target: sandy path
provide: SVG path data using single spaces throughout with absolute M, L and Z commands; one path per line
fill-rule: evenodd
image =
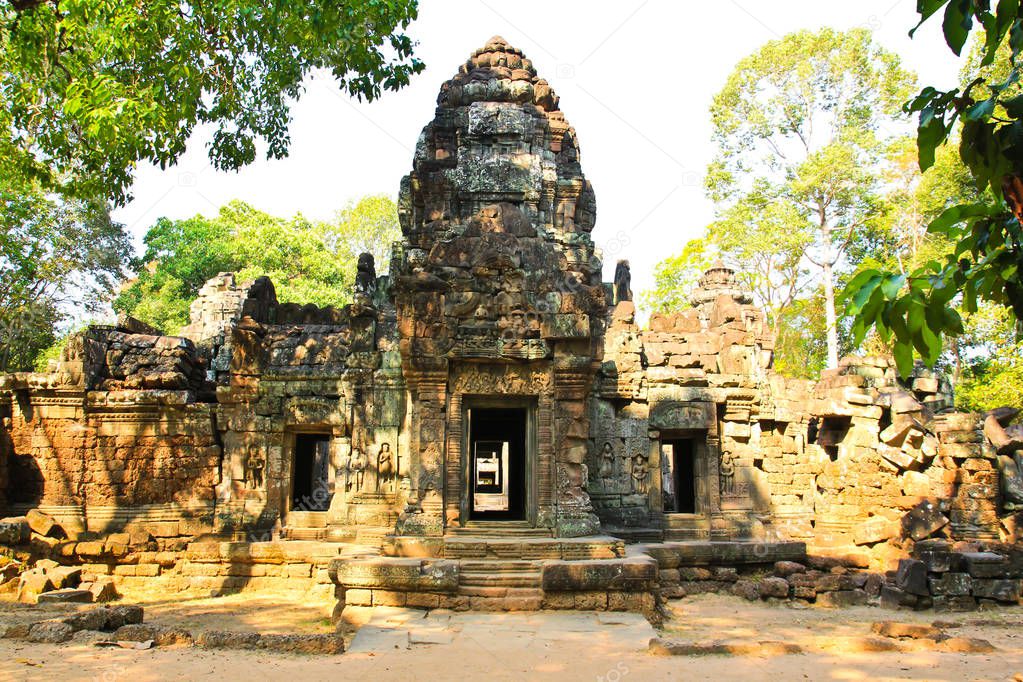
M 809 648 L 823 638 L 865 636 L 872 621 L 893 617 L 901 621 L 930 622 L 937 619 L 976 623 L 954 629 L 957 635 L 985 637 L 1000 649 L 994 654 L 955 654 L 934 652 L 854 654 L 815 650 L 811 653 L 767 658 L 742 656 L 658 657 L 621 646 L 608 633 L 566 632 L 563 622 L 539 613 L 524 617 L 451 617 L 461 633 L 446 644 L 424 644 L 322 658 L 241 651 L 210 651 L 188 648 L 143 651 L 109 650 L 75 645 L 55 646 L 0 640 L 0 680 L 90 680 L 143 682 L 148 680 L 237 679 L 245 680 L 284 679 L 300 681 L 332 679 L 399 680 L 604 680 L 608 681 L 665 679 L 694 680 L 865 680 L 912 679 L 943 680 L 1008 680 L 1023 669 L 1023 608 L 966 614 L 894 613 L 868 608 L 828 611 L 816 609 L 804 611 L 744 602 L 734 598 L 707 596 L 672 603 L 676 616 L 666 627 L 667 636 L 689 639 L 771 639 L 797 642 Z M 261 601 L 254 606 L 252 595 L 233 602 L 215 599 L 217 609 L 197 603 L 180 606 L 180 614 L 204 625 L 214 622 L 224 626 L 233 618 L 269 632 L 261 624 L 280 624 L 287 621 L 313 623 L 300 606 Z M 147 621 L 165 623 L 179 611 L 170 605 L 149 608 Z M 199 616 L 196 607 L 215 611 Z

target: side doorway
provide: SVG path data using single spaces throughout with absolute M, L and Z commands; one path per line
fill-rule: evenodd
M 328 510 L 332 495 L 329 472 L 330 456 L 330 433 L 296 433 L 294 442 L 292 464 L 292 480 L 289 507 L 290 511 L 317 512 L 324 512 Z

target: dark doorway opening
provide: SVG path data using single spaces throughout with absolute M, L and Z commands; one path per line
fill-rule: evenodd
M 475 408 L 469 410 L 469 519 L 506 520 L 525 520 L 525 483 L 527 412 L 525 408 Z
M 296 434 L 295 439 L 293 470 L 292 501 L 291 509 L 295 511 L 326 511 L 329 507 L 331 496 L 328 474 L 329 454 L 329 436 L 322 434 Z
M 664 511 L 678 513 L 696 513 L 696 478 L 695 443 L 693 439 L 670 439 L 662 442 L 662 460 L 668 464 L 669 471 L 665 477 L 667 480 L 663 481 L 664 494 Z

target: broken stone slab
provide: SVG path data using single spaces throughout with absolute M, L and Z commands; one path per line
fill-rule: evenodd
M 942 573 L 952 570 L 952 560 L 953 554 L 948 550 L 920 550 L 919 546 L 914 548 L 913 557 L 923 561 L 927 566 L 927 570 L 931 573 Z
M 955 554 L 953 558 L 956 570 L 967 573 L 974 578 L 996 578 L 1005 576 L 1009 566 L 1009 561 L 1005 556 L 991 552 L 964 552 Z
M 933 596 L 967 596 L 971 594 L 973 580 L 968 573 L 947 572 L 938 577 L 930 577 L 928 580 L 930 591 Z
M 259 649 L 282 653 L 296 653 L 312 655 L 332 655 L 344 653 L 344 641 L 341 636 L 334 634 L 265 634 L 260 636 L 257 645 Z
M 884 444 L 877 446 L 877 452 L 886 460 L 899 469 L 903 470 L 907 470 L 919 465 L 919 461 L 911 455 L 906 453 L 899 449 Z
M 152 641 L 158 646 L 191 646 L 195 642 L 191 632 L 179 627 L 171 627 L 141 623 L 125 625 L 117 629 L 110 638 L 117 641 L 131 641 L 135 642 Z
M 430 560 L 407 558 L 380 557 L 369 559 L 336 559 L 330 563 L 329 574 L 333 582 L 346 588 L 400 590 L 434 592 L 454 592 L 458 589 L 459 567 L 458 561 L 444 560 Z
M 28 511 L 25 518 L 32 532 L 48 537 L 59 537 L 63 536 L 63 530 L 53 517 L 35 509 Z
M 857 545 L 874 544 L 889 539 L 898 535 L 900 530 L 899 523 L 880 516 L 873 516 L 856 526 L 853 533 L 853 542 Z
M 120 596 L 113 581 L 109 579 L 101 580 L 94 582 L 87 588 L 93 595 L 93 601 L 98 603 L 112 601 L 118 599 Z
M 31 530 L 26 517 L 21 517 L 7 517 L 0 520 L 0 544 L 4 545 L 13 546 L 21 545 L 29 541 Z
M 930 592 L 927 580 L 928 579 L 926 564 L 921 561 L 913 559 L 900 559 L 896 575 L 895 586 L 906 593 L 918 596 L 929 596 Z
M 52 581 L 43 569 L 35 568 L 22 573 L 20 577 L 18 596 L 18 600 L 23 603 L 35 603 L 38 596 L 43 593 L 54 590 L 54 586 Z
M 773 568 L 775 576 L 785 578 L 795 574 L 805 573 L 807 569 L 805 565 L 801 563 L 792 561 L 783 561 L 785 560 L 775 562 Z
M 831 591 L 827 592 L 819 592 L 815 603 L 818 607 L 829 608 L 841 608 L 862 605 L 868 603 L 868 596 L 865 590 L 857 588 L 856 589 Z
M 984 434 L 996 450 L 997 455 L 1010 455 L 1015 452 L 1023 450 L 1023 436 L 1014 435 L 1006 432 L 1005 427 L 1011 419 L 999 419 L 999 414 L 991 413 L 984 419 L 983 430 Z
M 652 588 L 658 578 L 658 565 L 656 560 L 646 555 L 621 559 L 563 561 L 559 560 L 546 561 L 542 568 L 542 586 L 545 591 L 556 592 L 571 592 L 596 590 L 609 591 L 644 591 Z
M 891 638 L 926 639 L 938 639 L 944 635 L 943 630 L 932 625 L 913 623 L 905 623 L 893 621 L 880 621 L 872 624 L 871 629 L 874 633 Z
M 972 595 L 977 598 L 990 599 L 1005 603 L 1019 603 L 1021 594 L 1021 581 L 1016 579 L 982 579 L 972 580 Z
M 76 587 L 80 584 L 83 571 L 81 567 L 77 566 L 59 566 L 49 570 L 46 573 L 57 589 Z
M 694 656 L 717 655 L 752 656 L 764 656 L 787 655 L 803 653 L 803 649 L 799 646 L 791 643 L 767 640 L 763 641 L 745 641 L 737 640 L 727 641 L 697 642 L 670 640 L 659 638 L 652 638 L 649 644 L 649 652 L 654 655 L 665 656 Z
M 38 595 L 37 600 L 38 604 L 84 603 L 91 603 L 93 599 L 92 591 L 72 588 L 63 588 L 57 590 L 46 592 Z
M 30 626 L 27 636 L 27 640 L 34 643 L 61 643 L 69 641 L 73 637 L 74 631 L 70 625 L 58 620 L 36 622 Z
M 209 649 L 220 649 L 224 648 L 239 649 L 256 649 L 260 638 L 260 633 L 225 631 L 208 630 L 199 634 L 195 641 L 197 646 Z
M 935 611 L 962 612 L 973 611 L 977 609 L 977 602 L 975 598 L 971 596 L 947 596 L 937 595 L 933 597 L 933 607 Z
M 784 599 L 789 596 L 790 585 L 784 578 L 778 577 L 767 577 L 757 583 L 757 589 L 761 598 L 775 598 Z
M 934 502 L 927 500 L 917 505 L 904 515 L 901 521 L 901 533 L 918 541 L 929 537 L 949 523 L 949 519 L 940 510 Z
M 744 580 L 740 579 L 731 586 L 731 593 L 736 596 L 743 598 L 749 601 L 756 601 L 761 597 L 756 583 L 750 580 Z
M 991 653 L 997 650 L 989 641 L 980 638 L 958 637 L 950 637 L 938 643 L 938 649 L 945 652 L 964 653 Z
M 103 629 L 113 631 L 124 625 L 142 623 L 144 619 L 144 611 L 143 607 L 136 605 L 119 605 L 110 607 L 99 607 L 105 610 L 106 616 L 106 623 Z

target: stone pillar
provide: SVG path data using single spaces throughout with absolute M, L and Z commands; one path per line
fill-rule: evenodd
M 588 449 L 589 419 L 586 400 L 591 381 L 588 371 L 575 368 L 556 368 L 554 372 L 554 394 L 555 398 L 553 432 L 555 444 L 556 508 L 556 534 L 560 537 L 575 537 L 596 534 L 599 529 L 599 523 L 585 488 L 588 479 L 586 461 Z
M 444 475 L 445 413 L 447 390 L 447 371 L 414 371 L 409 373 L 408 382 L 413 397 L 412 412 L 412 431 L 410 435 L 412 486 L 409 503 L 401 514 L 397 523 L 396 532 L 400 535 L 440 536 L 444 533 L 443 490 Z

